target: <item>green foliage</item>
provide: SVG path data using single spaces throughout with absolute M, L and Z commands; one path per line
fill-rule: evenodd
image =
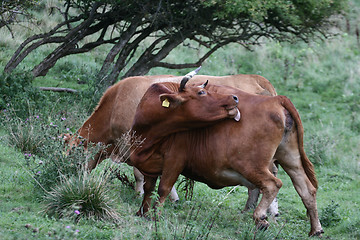
M 261 230 L 256 228 L 253 224 L 253 222 L 247 222 L 247 223 L 240 227 L 238 231 L 239 235 L 238 234 L 238 239 L 249 240 L 259 240 L 276 239 L 274 231 L 268 230 L 270 231 Z
M 25 72 L 23 73 L 17 73 L 13 72 L 15 73 L 9 74 L 0 73 L 0 109 L 5 109 L 9 106 L 7 104 L 11 102 L 14 109 L 16 108 L 17 116 L 24 117 L 28 115 L 29 111 L 29 106 L 32 105 L 39 107 L 44 100 L 44 95 L 37 89 L 32 85 L 32 80 L 33 78 L 30 73 Z
M 0 14 L 0 20 L 5 21 L 9 20 L 7 18 L 13 17 L 13 19 L 16 14 L 24 14 L 23 10 L 24 11 L 26 12 L 27 10 L 37 4 L 40 0 L 3 0 L 1 1 Z
M 216 7 L 217 11 L 215 15 L 221 19 L 226 21 L 230 17 L 240 18 L 247 17 L 258 21 L 262 21 L 265 19 L 273 19 L 275 15 L 278 21 L 292 26 L 296 29 L 301 27 L 302 25 L 313 26 L 319 24 L 318 21 L 327 18 L 342 8 L 345 1 L 336 1 L 326 0 L 318 1 L 314 0 L 298 1 L 281 1 L 277 0 L 265 1 L 237 0 L 228 1 L 214 0 L 204 2 L 205 5 L 209 7 Z
M 25 166 L 32 175 L 35 180 L 34 184 L 40 191 L 41 196 L 43 190 L 48 191 L 59 181 L 62 175 L 69 176 L 77 174 L 85 160 L 88 157 L 100 148 L 100 146 L 90 147 L 87 153 L 82 146 L 73 149 L 70 154 L 66 154 L 66 150 L 60 134 L 76 130 L 76 128 L 71 129 L 66 125 L 72 125 L 75 121 L 82 122 L 78 117 L 66 119 L 65 115 L 46 116 L 41 114 L 29 113 L 30 115 L 24 120 L 18 117 L 16 111 L 10 107 L 1 113 L 3 117 L 2 121 L 7 132 L 4 138 L 9 145 L 18 149 L 24 154 L 25 160 Z
M 334 202 L 335 201 L 331 201 L 331 204 L 328 204 L 321 212 L 319 217 L 320 221 L 322 224 L 322 226 L 327 227 L 336 225 L 340 223 L 341 219 L 340 215 L 337 211 L 339 204 Z
M 307 155 L 311 161 L 315 166 L 328 165 L 333 163 L 330 158 L 329 151 L 330 153 L 329 149 L 333 149 L 335 145 L 334 140 L 329 137 L 325 135 L 312 134 L 307 140 L 305 143 L 305 147 Z
M 358 100 L 359 95 L 352 95 L 346 99 L 346 101 L 348 104 L 349 109 L 350 111 L 351 121 L 350 126 L 352 131 L 353 130 L 355 132 L 360 133 L 360 103 Z

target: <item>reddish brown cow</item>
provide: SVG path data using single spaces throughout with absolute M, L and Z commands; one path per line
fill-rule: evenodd
M 114 160 L 123 162 L 128 159 L 122 159 L 116 151 L 114 151 L 115 144 L 122 135 L 130 130 L 135 114 L 137 106 L 144 94 L 151 84 L 158 82 L 175 82 L 179 83 L 184 77 L 167 75 L 159 75 L 155 76 L 139 76 L 127 78 L 110 87 L 104 94 L 95 110 L 79 129 L 77 134 L 88 141 L 94 143 L 100 142 L 110 146 L 106 151 L 99 152 L 95 158 L 88 163 L 88 168 L 91 172 L 103 159 L 110 157 Z M 235 87 L 247 92 L 257 94 L 275 96 L 276 92 L 274 88 L 268 80 L 258 75 L 242 75 L 220 76 L 214 76 L 196 75 L 192 78 L 192 82 L 199 85 L 203 83 L 208 79 L 215 84 L 220 84 Z M 139 193 L 143 193 L 143 175 L 134 168 L 134 173 L 136 180 L 136 189 Z M 258 194 L 255 189 L 246 205 L 245 210 L 250 207 L 256 205 Z M 80 140 L 65 133 L 65 140 L 71 145 L 77 145 Z M 170 196 L 173 201 L 178 199 L 175 188 Z M 273 216 L 277 214 L 277 207 L 276 211 L 272 212 Z
M 297 111 L 289 99 L 283 96 L 270 97 L 249 94 L 237 89 L 223 86 L 193 86 L 179 89 L 179 85 L 172 83 L 159 83 L 151 86 L 139 104 L 134 120 L 133 129 L 137 136 L 142 136 L 145 140 L 141 148 L 136 149 L 130 158 L 132 163 L 145 175 L 144 198 L 140 209 L 137 214 L 143 216 L 149 209 L 151 202 L 151 194 L 155 187 L 157 176 L 161 175 L 158 191 L 160 204 L 162 204 L 180 174 L 192 179 L 203 182 L 212 188 L 216 189 L 228 186 L 241 185 L 251 188 L 259 188 L 263 195 L 259 204 L 254 211 L 253 217 L 257 225 L 262 228 L 267 228 L 266 211 L 282 186 L 282 182 L 268 170 L 274 156 L 290 177 L 310 216 L 311 230 L 309 235 L 319 235 L 323 232 L 318 216 L 316 201 L 317 183 L 313 166 L 306 155 L 303 146 L 303 127 Z M 236 95 L 239 101 L 238 108 L 242 114 L 239 122 L 229 119 L 221 121 L 226 111 L 220 107 L 226 107 L 220 98 L 216 104 L 211 97 L 220 93 Z M 168 106 L 162 105 L 164 101 L 169 102 Z

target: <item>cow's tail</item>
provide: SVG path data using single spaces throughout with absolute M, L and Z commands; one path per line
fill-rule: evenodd
M 313 186 L 317 189 L 318 187 L 318 182 L 315 175 L 314 167 L 310 160 L 308 158 L 305 152 L 303 144 L 304 129 L 298 112 L 292 102 L 287 97 L 283 96 L 279 96 L 277 97 L 281 98 L 281 103 L 286 109 L 288 111 L 295 122 L 297 131 L 298 139 L 298 146 L 300 154 L 302 164 L 306 174 Z

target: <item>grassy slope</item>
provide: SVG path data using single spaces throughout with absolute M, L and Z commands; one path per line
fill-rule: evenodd
M 242 73 L 253 73 L 262 75 L 272 82 L 279 93 L 290 97 L 300 112 L 305 130 L 305 144 L 307 152 L 312 159 L 321 158 L 323 164 L 315 167 L 319 181 L 318 204 L 320 216 L 324 217 L 325 208 L 333 208 L 341 219 L 328 227 L 324 227 L 325 235 L 328 239 L 360 239 L 360 199 L 359 161 L 360 153 L 360 109 L 358 96 L 360 92 L 360 48 L 353 32 L 342 33 L 337 37 L 324 42 L 289 44 L 268 43 L 256 48 L 254 52 L 248 52 L 235 45 L 229 46 L 216 52 L 203 66 L 202 74 L 219 75 Z M 76 225 L 66 220 L 59 221 L 45 218 L 39 213 L 43 206 L 38 200 L 33 198 L 33 188 L 30 177 L 23 167 L 23 155 L 0 141 L 0 236 L 5 239 L 55 238 L 108 239 L 151 239 L 156 224 L 133 216 L 140 204 L 140 199 L 135 196 L 133 191 L 115 180 L 111 186 L 117 199 L 119 213 L 123 218 L 120 224 L 83 221 Z M 186 233 L 188 238 L 193 238 L 203 231 L 203 227 L 211 216 L 218 216 L 209 237 L 213 238 L 230 239 L 237 238 L 242 239 L 253 227 L 250 213 L 240 214 L 246 200 L 246 189 L 238 186 L 231 194 L 227 195 L 231 188 L 214 191 L 202 184 L 196 184 L 193 202 L 184 201 L 184 192 L 180 193 L 181 200 L 177 205 L 167 203 L 162 216 L 164 220 L 159 223 L 158 231 L 165 238 L 172 238 L 176 233 L 179 238 Z M 280 216 L 277 224 L 273 224 L 267 233 L 267 238 L 274 236 L 280 231 L 279 239 L 303 239 L 309 229 L 309 223 L 306 217 L 306 212 L 288 177 L 280 170 L 280 177 L 284 184 L 279 194 Z M 78 56 L 62 59 L 46 77 L 36 79 L 35 85 L 61 86 L 81 89 L 84 85 L 77 85 L 77 79 L 86 80 L 87 73 L 97 70 L 104 54 L 99 48 L 91 56 Z M 5 30 L 1 30 L 0 63 L 1 69 L 21 40 L 12 41 Z M 19 68 L 29 69 L 32 63 L 39 61 L 50 50 L 45 47 L 27 59 Z M 174 61 L 178 59 L 189 61 L 200 53 L 180 50 L 167 58 Z M 150 74 L 184 74 L 188 70 L 179 70 L 153 69 Z M 196 220 L 189 214 L 192 208 L 199 209 L 199 215 Z M 20 40 L 31 33 L 17 32 Z M 32 228 L 26 228 L 25 224 L 30 224 Z M 48 28 L 43 26 L 38 29 Z

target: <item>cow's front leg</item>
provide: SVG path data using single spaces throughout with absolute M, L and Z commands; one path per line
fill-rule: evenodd
M 156 201 L 156 205 L 161 206 L 162 206 L 170 192 L 172 192 L 173 189 L 174 191 L 174 184 L 175 184 L 177 180 L 179 175 L 180 175 L 181 169 L 167 169 L 165 168 L 161 177 L 158 189 L 159 198 L 157 202 Z M 161 212 L 157 213 L 160 214 L 160 213 Z
M 257 205 L 259 196 L 260 194 L 260 189 L 256 188 L 254 189 L 248 189 L 248 198 L 245 206 L 243 212 L 247 211 L 251 209 L 255 209 Z M 279 215 L 278 208 L 278 202 L 276 196 L 274 200 L 271 204 L 267 211 L 269 214 L 275 217 L 276 217 Z M 273 174 L 276 178 L 278 170 L 276 164 L 272 163 L 269 169 Z
M 253 215 L 255 222 L 258 227 L 262 229 L 266 229 L 269 225 L 270 224 L 266 221 L 267 217 L 266 213 L 268 208 L 275 198 L 278 192 L 282 185 L 282 184 L 281 180 L 276 178 L 269 172 L 264 172 L 261 177 L 259 182 L 257 183 L 262 195 L 261 201 L 255 210 Z
M 143 186 L 144 186 L 144 194 L 142 204 L 139 210 L 136 214 L 138 216 L 145 216 L 145 214 L 149 211 L 151 204 L 151 196 L 153 191 L 154 191 L 157 179 L 157 177 L 154 177 L 144 176 L 144 180 L 145 182 Z

